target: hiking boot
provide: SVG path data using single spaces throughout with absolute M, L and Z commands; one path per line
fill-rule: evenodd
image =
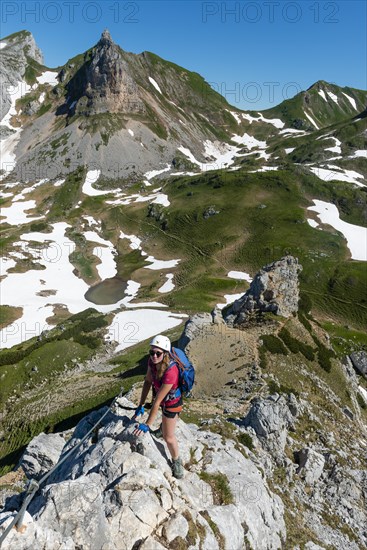
M 161 438 L 163 437 L 162 424 L 160 424 L 159 428 L 155 430 L 151 430 L 151 434 L 152 434 L 157 438 Z
M 171 468 L 172 470 L 172 474 L 175 478 L 180 479 L 184 476 L 184 470 L 182 461 L 180 457 L 176 458 L 178 459 L 172 459 L 172 464 Z

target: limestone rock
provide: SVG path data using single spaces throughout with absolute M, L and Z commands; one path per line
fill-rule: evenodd
M 129 113 L 144 113 L 146 109 L 138 87 L 131 72 L 129 65 L 124 58 L 124 53 L 113 41 L 108 31 L 105 30 L 96 46 L 89 52 L 85 54 L 85 61 L 81 67 L 66 85 L 70 99 L 75 105 L 75 114 L 88 116 L 103 113 L 114 113 L 118 112 Z
M 286 317 L 290 317 L 294 313 L 298 311 L 299 290 L 298 281 L 298 273 L 302 270 L 302 266 L 298 263 L 298 259 L 291 256 L 287 256 L 278 261 L 270 264 L 266 266 L 257 273 L 250 285 L 250 287 L 240 299 L 236 300 L 226 313 L 225 317 L 228 324 L 239 325 L 247 321 L 250 316 L 258 312 L 269 312 Z
M 179 340 L 178 345 L 181 349 L 185 349 L 189 345 L 190 341 L 196 338 L 199 338 L 203 328 L 204 327 L 212 324 L 213 320 L 212 315 L 208 313 L 198 313 L 189 318 L 185 325 L 183 333 Z
M 30 32 L 26 31 L 22 31 L 5 40 L 6 46 L 1 49 L 0 79 L 2 84 L 0 88 L 0 101 L 1 119 L 6 115 L 10 108 L 11 102 L 10 97 L 10 93 L 14 93 L 14 88 L 18 88 L 19 82 L 23 81 L 26 68 L 28 64 L 27 58 L 31 58 L 37 61 L 38 63 L 43 64 L 43 57 L 42 53 L 36 44 L 34 38 Z
M 58 434 L 49 434 L 41 433 L 30 442 L 20 460 L 20 465 L 29 479 L 33 478 L 38 480 L 58 462 L 65 443 L 64 438 Z
M 185 539 L 189 529 L 187 520 L 180 514 L 176 514 L 164 525 L 163 532 L 165 537 L 169 543 L 173 541 L 176 537 L 180 536 L 181 538 Z
M 287 432 L 289 428 L 293 428 L 294 420 L 293 412 L 295 412 L 295 397 L 292 396 L 287 399 L 283 396 L 275 394 L 266 398 L 257 398 L 252 401 L 251 407 L 243 422 L 244 426 L 252 428 L 255 432 L 261 442 L 265 447 L 278 453 L 283 451 L 286 443 Z
M 350 354 L 350 358 L 355 369 L 361 374 L 365 376 L 367 376 L 367 352 L 363 351 L 358 351 Z
M 228 505 L 224 506 L 213 506 L 207 510 L 211 520 L 216 525 L 224 540 L 224 547 L 233 550 L 242 550 L 244 542 L 244 531 L 241 522 L 240 515 L 236 506 L 232 505 Z
M 26 518 L 27 528 L 23 533 L 13 530 L 3 543 L 2 550 L 36 548 L 62 550 L 81 548 L 88 550 L 117 550 L 140 547 L 150 550 L 158 548 L 171 548 L 174 540 L 186 541 L 196 532 L 196 543 L 204 550 L 213 550 L 220 547 L 242 550 L 246 528 L 249 542 L 253 547 L 274 550 L 280 548 L 285 535 L 282 503 L 278 497 L 272 494 L 257 467 L 235 448 L 235 441 L 224 441 L 221 436 L 178 422 L 177 431 L 181 455 L 185 465 L 185 477 L 177 481 L 171 474 L 165 444 L 148 434 L 140 437 L 142 454 L 134 449 L 132 431 L 135 425 L 131 422 L 132 410 L 128 414 L 117 405 L 123 401 L 119 400 L 112 413 L 104 408 L 93 413 L 81 421 L 65 447 L 75 452 L 55 472 L 52 479 L 48 478 L 29 506 Z M 234 503 L 220 506 L 214 503 L 212 487 L 190 469 L 191 448 L 195 450 L 199 468 L 210 476 L 221 473 L 227 477 Z M 0 516 L 0 535 L 14 516 L 14 512 L 4 511 Z M 94 432 L 77 448 L 82 438 L 99 419 L 100 423 L 98 434 Z
M 322 475 L 325 463 L 325 459 L 323 455 L 317 452 L 311 448 L 308 447 L 301 450 L 298 454 L 298 459 L 299 467 L 297 472 L 303 477 L 307 485 L 312 485 L 318 481 Z

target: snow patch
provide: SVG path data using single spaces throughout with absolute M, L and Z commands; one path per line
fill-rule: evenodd
M 326 137 L 323 139 L 333 139 L 335 142 L 335 146 L 331 147 L 325 149 L 325 151 L 329 151 L 334 152 L 338 154 L 341 154 L 341 141 L 339 140 L 335 137 Z
M 171 165 L 167 163 L 165 168 L 159 170 L 155 170 L 149 171 L 144 174 L 144 177 L 149 181 L 158 175 L 159 175 L 170 170 L 171 169 Z
M 16 160 L 16 156 L 14 152 L 16 146 L 19 140 L 22 129 L 20 128 L 14 128 L 10 123 L 11 117 L 17 114 L 16 107 L 16 102 L 30 91 L 31 87 L 24 81 L 18 81 L 16 85 L 7 87 L 7 92 L 11 100 L 11 105 L 9 110 L 1 120 L 0 125 L 8 127 L 10 129 L 14 130 L 14 132 L 0 141 L 0 155 L 1 163 L 0 167 L 4 172 L 4 174 L 0 176 L 1 181 L 9 173 L 15 168 Z
M 82 188 L 82 192 L 87 195 L 90 196 L 97 196 L 104 195 L 110 193 L 110 191 L 106 190 L 96 190 L 93 186 L 93 184 L 97 182 L 100 176 L 101 171 L 97 169 L 95 170 L 89 170 L 87 173 L 85 181 Z
M 180 261 L 180 259 L 170 260 L 157 260 L 152 256 L 148 256 L 145 261 L 152 262 L 148 265 L 144 266 L 145 268 L 153 270 L 159 270 L 168 269 L 174 267 L 178 266 L 177 265 Z
M 321 97 L 326 101 L 327 101 L 327 98 L 326 98 L 324 90 L 319 90 L 318 92 Z
M 328 90 L 327 93 L 328 95 L 332 100 L 333 101 L 337 104 L 338 104 L 338 98 L 335 94 Z
M 287 154 L 289 154 L 295 150 L 295 148 L 285 148 L 286 155 Z
M 0 42 L 0 50 L 6 47 L 7 45 L 7 43 L 5 42 Z
M 121 230 L 119 238 L 122 239 L 128 239 L 130 242 L 130 247 L 134 250 L 139 250 L 143 251 L 141 246 L 142 240 L 136 236 L 132 235 L 130 235 L 124 234 Z M 142 252 L 142 255 L 148 255 L 144 252 Z
M 282 130 L 280 130 L 279 134 L 283 134 L 281 135 L 288 134 L 299 134 L 300 136 L 306 134 L 307 132 L 303 130 L 301 130 L 290 128 L 286 128 Z
M 357 105 L 355 99 L 351 97 L 343 92 L 342 93 L 349 101 L 355 110 L 357 110 Z
M 53 183 L 54 187 L 58 187 L 62 185 L 65 181 L 65 179 L 60 179 L 58 180 Z
M 172 273 L 170 273 L 166 275 L 166 281 L 158 290 L 158 292 L 163 293 L 171 292 L 174 288 L 175 286 L 172 281 L 174 276 Z
M 354 152 L 353 155 L 352 155 L 347 158 L 357 158 L 359 157 L 367 159 L 367 150 L 358 150 Z
M 146 309 L 131 311 L 124 311 L 115 315 L 113 322 L 108 328 L 108 334 L 110 339 L 119 342 L 115 352 L 120 351 L 147 339 L 157 334 L 180 325 L 187 316 L 183 314 L 176 314 L 165 311 Z
M 226 109 L 235 119 L 238 124 L 242 123 L 241 122 L 241 119 L 239 114 L 236 112 L 230 111 L 227 109 Z
M 244 133 L 243 136 L 235 135 L 232 138 L 232 140 L 239 144 L 244 145 L 250 150 L 256 147 L 257 148 L 263 149 L 267 146 L 266 141 L 260 141 L 246 133 Z
M 351 170 L 338 171 L 342 169 L 338 167 L 331 166 L 326 168 L 314 167 L 310 167 L 310 169 L 316 176 L 324 181 L 330 181 L 332 180 L 343 181 L 354 184 L 361 187 L 365 187 L 367 185 L 357 180 L 360 179 L 364 180 L 364 176 L 355 171 Z
M 128 129 L 129 134 L 133 137 L 134 137 L 134 132 L 130 129 Z
M 226 275 L 230 278 L 236 279 L 239 280 L 244 280 L 250 283 L 251 283 L 253 279 L 252 278 L 248 273 L 239 271 L 231 271 Z
M 117 272 L 116 266 L 115 257 L 117 253 L 112 243 L 100 237 L 96 232 L 92 231 L 87 231 L 83 234 L 87 241 L 99 243 L 103 247 L 95 247 L 93 250 L 93 255 L 100 259 L 100 263 L 96 267 L 99 276 L 101 280 L 104 280 L 116 276 Z
M 305 115 L 308 119 L 316 128 L 316 129 L 320 129 L 319 128 L 316 123 L 308 113 L 304 111 Z
M 367 393 L 366 389 L 361 386 L 358 386 L 358 389 L 364 399 L 364 400 L 367 404 Z
M 226 306 L 241 298 L 242 297 L 244 293 L 240 293 L 236 294 L 230 294 L 224 295 L 224 299 L 227 301 L 224 303 L 220 303 L 216 304 L 217 308 L 221 310 Z
M 243 113 L 242 116 L 245 120 L 248 120 L 252 125 L 252 122 L 262 122 L 266 123 L 271 124 L 277 128 L 280 129 L 284 128 L 285 123 L 279 119 L 276 118 L 272 119 L 267 119 L 263 117 L 262 113 L 258 112 L 259 117 L 254 117 L 246 113 Z
M 307 221 L 312 228 L 317 228 L 319 225 L 319 223 L 313 219 L 309 218 L 307 218 Z
M 48 84 L 52 86 L 54 86 L 58 84 L 57 75 L 59 73 L 52 71 L 45 71 L 42 75 L 36 78 L 39 84 Z
M 26 212 L 36 207 L 36 200 L 30 200 L 28 201 L 18 202 L 16 201 L 11 204 L 11 206 L 1 209 L 1 217 L 6 219 L 1 219 L 1 223 L 7 223 L 10 225 L 19 225 L 42 219 L 43 216 L 34 217 L 30 217 Z
M 352 259 L 363 261 L 367 261 L 367 228 L 347 223 L 340 219 L 338 209 L 334 204 L 319 200 L 313 198 L 314 206 L 308 207 L 308 210 L 316 212 L 320 221 L 324 224 L 328 224 L 341 233 L 342 233 L 347 242 L 347 245 L 351 253 Z
M 149 80 L 151 83 L 155 88 L 158 92 L 162 94 L 162 92 L 157 82 L 151 77 L 149 77 Z
M 235 156 L 238 156 L 239 149 L 235 146 L 231 146 L 225 143 L 217 142 L 212 142 L 209 140 L 204 141 L 205 156 L 213 159 L 212 161 L 203 163 L 197 160 L 189 149 L 182 146 L 178 148 L 185 156 L 187 156 L 192 163 L 198 165 L 202 171 L 207 171 L 227 167 L 234 163 Z

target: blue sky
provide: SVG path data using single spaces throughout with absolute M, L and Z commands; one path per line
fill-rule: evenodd
M 56 0 L 24 1 L 3 0 L 1 8 L 1 37 L 23 29 L 30 30 L 44 54 L 46 66 L 54 67 L 64 64 L 69 58 L 86 50 L 97 42 L 103 29 L 107 27 L 115 41 L 125 50 L 136 53 L 147 50 L 200 74 L 232 104 L 239 108 L 255 110 L 269 108 L 305 89 L 320 79 L 340 85 L 363 89 L 367 89 L 366 30 L 366 4 L 363 0 L 332 1 L 302 0 L 297 2 L 285 0 L 227 1 L 192 1 Z

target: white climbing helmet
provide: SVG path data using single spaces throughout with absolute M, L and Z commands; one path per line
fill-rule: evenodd
M 165 351 L 170 352 L 171 350 L 171 343 L 168 337 L 167 337 L 163 335 L 157 335 L 150 341 L 150 345 L 153 346 L 160 348 Z

